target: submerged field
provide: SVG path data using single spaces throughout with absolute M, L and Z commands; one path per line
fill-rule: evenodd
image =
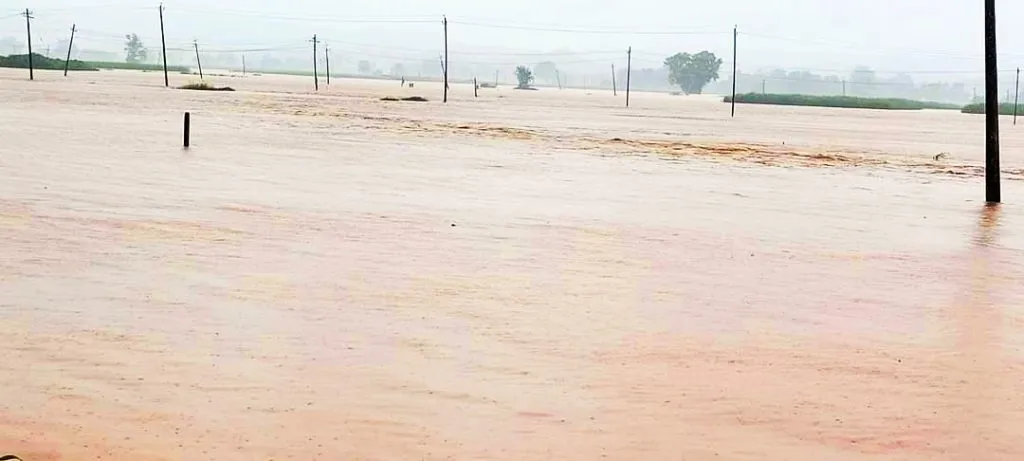
M 66 459 L 426 459 L 916 460 L 1021 459 L 1024 365 L 1024 207 L 1024 131 L 1004 125 L 1005 207 L 982 205 L 983 118 L 952 111 L 885 112 L 743 105 L 732 120 L 722 99 L 634 93 L 629 110 L 609 92 L 490 90 L 453 84 L 450 104 L 440 104 L 440 84 L 339 80 L 313 95 L 311 79 L 283 76 L 206 78 L 210 85 L 234 87 L 238 92 L 178 91 L 194 77 L 174 74 L 168 90 L 158 74 L 122 71 L 74 74 L 42 72 L 30 84 L 22 71 L 0 71 L 0 329 L 0 449 L 30 461 Z M 192 113 L 192 149 L 181 150 L 181 117 Z M 429 102 L 381 101 L 418 96 Z

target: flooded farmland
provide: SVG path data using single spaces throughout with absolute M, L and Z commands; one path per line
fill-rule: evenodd
M 22 71 L 0 70 L 0 450 L 30 461 L 96 459 L 169 460 L 463 460 L 908 460 L 1021 459 L 1024 410 L 1024 128 L 1003 122 L 1004 200 L 1001 208 L 983 205 L 983 117 L 944 111 L 890 112 L 739 105 L 735 121 L 719 98 L 633 93 L 631 109 L 606 91 L 485 89 L 474 99 L 471 85 L 453 85 L 450 104 L 440 105 L 441 85 L 337 79 L 316 95 L 308 78 L 278 76 L 214 77 L 239 92 L 215 93 L 165 89 L 159 73 L 40 73 L 29 83 Z M 180 148 L 183 112 L 192 112 L 192 149 Z M 416 95 L 431 102 L 383 102 L 380 97 Z M 193 78 L 174 74 L 173 86 Z

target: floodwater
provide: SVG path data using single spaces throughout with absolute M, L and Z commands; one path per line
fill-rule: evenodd
M 631 109 L 607 92 L 480 90 L 454 84 L 451 103 L 441 105 L 439 85 L 343 80 L 314 95 L 308 78 L 267 76 L 211 78 L 243 91 L 214 93 L 167 90 L 157 73 L 107 72 L 62 76 L 44 71 L 30 84 L 22 71 L 1 70 L 0 83 L 0 451 L 34 460 L 287 460 L 1017 460 L 1024 456 L 1024 206 L 1024 126 L 1004 125 L 1005 206 L 983 205 L 983 117 L 941 111 L 897 112 L 739 106 L 735 121 L 716 99 L 633 93 Z M 179 148 L 182 112 L 192 111 L 193 148 Z M 380 96 L 426 95 L 429 103 L 381 102 Z

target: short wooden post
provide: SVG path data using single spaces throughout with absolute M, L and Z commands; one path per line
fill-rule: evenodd
M 186 111 L 184 115 L 183 140 L 183 144 L 185 148 L 190 148 L 190 113 Z

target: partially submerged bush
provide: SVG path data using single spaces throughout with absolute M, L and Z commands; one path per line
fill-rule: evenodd
M 230 87 L 218 87 L 212 86 L 204 82 L 201 83 L 190 83 L 186 85 L 179 87 L 179 89 L 191 90 L 208 91 L 236 91 Z
M 418 96 L 412 96 L 410 97 L 397 98 L 393 97 L 385 97 L 381 98 L 381 101 L 397 102 L 401 101 L 414 102 L 425 102 L 429 101 L 426 98 Z

